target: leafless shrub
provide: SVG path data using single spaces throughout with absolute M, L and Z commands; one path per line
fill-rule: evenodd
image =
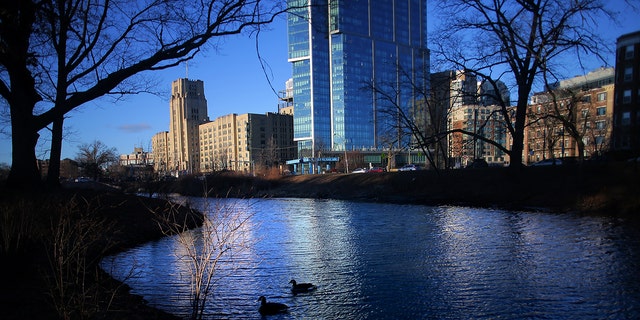
M 186 266 L 189 274 L 190 284 L 190 319 L 202 319 L 207 301 L 214 288 L 215 282 L 221 278 L 219 271 L 223 268 L 228 269 L 233 269 L 235 264 L 235 258 L 245 250 L 251 244 L 248 232 L 251 214 L 232 201 L 216 201 L 211 207 L 209 199 L 204 197 L 204 220 L 201 228 L 186 231 L 185 223 L 178 221 L 164 221 L 164 233 L 169 234 L 177 234 L 177 240 L 183 250 L 176 250 L 178 257 Z
M 60 204 L 53 208 L 50 220 L 50 231 L 44 238 L 50 265 L 50 276 L 46 277 L 49 283 L 48 287 L 54 306 L 61 318 L 66 319 L 87 318 L 96 312 L 99 305 L 100 291 L 97 281 L 88 280 L 99 278 L 97 265 L 99 257 L 108 249 L 110 244 L 102 242 L 102 235 L 114 226 L 96 214 L 99 205 L 89 200 L 79 196 L 74 196 L 69 201 Z

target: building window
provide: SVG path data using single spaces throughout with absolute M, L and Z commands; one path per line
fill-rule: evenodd
M 626 104 L 631 103 L 631 90 L 624 90 L 623 93 L 623 104 Z
M 626 67 L 624 70 L 624 81 L 627 82 L 631 81 L 633 77 L 633 67 Z
M 606 125 L 606 121 L 602 120 L 598 121 L 596 121 L 596 128 L 597 130 L 601 130 L 605 129 Z
M 587 109 L 583 109 L 582 112 L 582 117 L 585 118 L 588 116 L 589 110 Z
M 630 125 L 630 112 L 627 111 L 622 113 L 621 121 L 621 125 L 627 126 Z
M 607 98 L 607 93 L 605 92 L 601 92 L 603 93 L 598 93 L 597 97 L 597 101 L 605 101 Z
M 596 110 L 596 114 L 599 116 L 605 115 L 606 113 L 606 107 L 602 106 L 604 107 L 598 107 Z
M 634 56 L 634 45 L 627 45 L 625 49 L 625 58 L 628 59 L 632 59 Z

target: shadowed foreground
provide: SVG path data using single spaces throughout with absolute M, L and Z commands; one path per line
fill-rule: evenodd
M 146 305 L 141 297 L 129 294 L 127 286 L 113 279 L 96 266 L 102 257 L 166 235 L 158 225 L 170 216 L 177 222 L 188 222 L 186 227 L 191 228 L 201 224 L 202 215 L 161 200 L 128 195 L 110 188 L 68 189 L 56 194 L 10 196 L 4 191 L 0 199 L 1 257 L 6 272 L 1 274 L 0 304 L 3 319 L 60 319 L 59 313 L 52 302 L 59 293 L 50 288 L 56 288 L 52 270 L 52 245 L 56 240 L 65 247 L 78 242 L 76 238 L 60 239 L 51 236 L 55 225 L 69 225 L 72 230 L 88 230 L 84 236 L 91 238 L 86 247 L 87 267 L 80 272 L 81 286 L 64 289 L 88 291 L 87 303 L 78 310 L 66 310 L 74 318 L 107 319 L 176 319 L 176 317 Z M 640 167 L 635 163 L 616 163 L 603 165 L 525 168 L 518 172 L 500 168 L 486 168 L 440 172 L 426 171 L 379 173 L 307 175 L 280 177 L 251 177 L 226 173 L 208 176 L 204 179 L 184 178 L 172 183 L 147 184 L 153 191 L 162 193 L 177 192 L 186 195 L 202 196 L 204 189 L 211 196 L 236 197 L 300 197 L 436 205 L 455 205 L 504 208 L 516 210 L 541 210 L 632 217 L 634 222 L 640 212 Z M 60 217 L 67 215 L 72 218 L 62 224 Z M 127 186 L 136 190 L 141 186 Z M 69 305 L 79 305 L 74 301 Z
M 99 260 L 105 255 L 123 250 L 166 235 L 159 226 L 168 218 L 181 223 L 186 222 L 186 227 L 190 228 L 201 224 L 202 215 L 163 200 L 138 197 L 115 191 L 97 191 L 74 189 L 67 189 L 54 194 L 21 196 L 3 196 L 0 202 L 2 217 L 3 250 L 0 254 L 5 271 L 1 277 L 0 301 L 3 319 L 61 319 L 53 300 L 58 301 L 57 306 L 68 304 L 67 314 L 74 319 L 178 319 L 175 316 L 147 306 L 140 296 L 130 294 L 127 286 L 113 279 L 98 267 Z M 64 276 L 74 277 L 80 281 L 62 286 L 57 283 L 56 260 L 52 258 L 54 250 L 68 251 L 67 258 L 72 259 L 86 252 L 86 258 L 77 263 L 66 263 L 72 266 L 71 270 L 64 269 Z M 71 226 L 63 233 L 57 233 L 54 237 L 51 230 L 60 225 Z M 68 215 L 72 217 L 64 223 L 62 217 Z M 73 302 L 59 299 L 63 295 Z M 75 233 L 71 230 L 82 230 L 86 233 Z M 8 223 L 10 214 L 14 220 Z

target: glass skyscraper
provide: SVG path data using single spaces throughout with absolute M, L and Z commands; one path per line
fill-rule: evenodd
M 297 142 L 300 156 L 316 156 L 317 151 L 369 150 L 383 147 L 382 141 L 394 140 L 398 144 L 409 141 L 410 137 L 402 132 L 398 122 L 396 105 L 409 116 L 417 100 L 425 98 L 423 94 L 428 87 L 429 69 L 429 52 L 427 48 L 427 25 L 426 0 L 287 0 L 290 11 L 288 18 L 288 60 L 292 63 L 294 115 L 294 138 Z

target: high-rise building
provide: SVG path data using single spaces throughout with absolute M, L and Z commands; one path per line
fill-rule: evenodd
M 636 156 L 640 155 L 640 31 L 631 33 L 620 36 L 617 40 L 616 53 L 615 99 L 614 104 L 613 149 L 616 151 L 626 153 Z
M 205 98 L 203 81 L 199 80 L 191 80 L 182 78 L 172 82 L 172 92 L 170 104 L 170 125 L 169 132 L 170 150 L 168 171 L 179 171 L 188 173 L 197 172 L 200 166 L 199 159 L 199 135 L 198 126 L 203 123 L 208 122 L 208 115 L 207 102 Z
M 427 23 L 426 0 L 388 1 L 288 0 L 287 4 L 291 10 L 288 19 L 288 60 L 292 63 L 294 120 L 294 136 L 301 157 L 314 157 L 323 151 L 368 150 L 379 148 L 382 140 L 388 141 L 390 137 L 383 137 L 390 132 L 396 132 L 398 140 L 408 142 L 410 137 L 401 133 L 394 111 L 398 106 L 408 115 L 418 100 L 424 100 L 424 93 L 428 87 L 429 63 L 429 51 L 427 47 Z

